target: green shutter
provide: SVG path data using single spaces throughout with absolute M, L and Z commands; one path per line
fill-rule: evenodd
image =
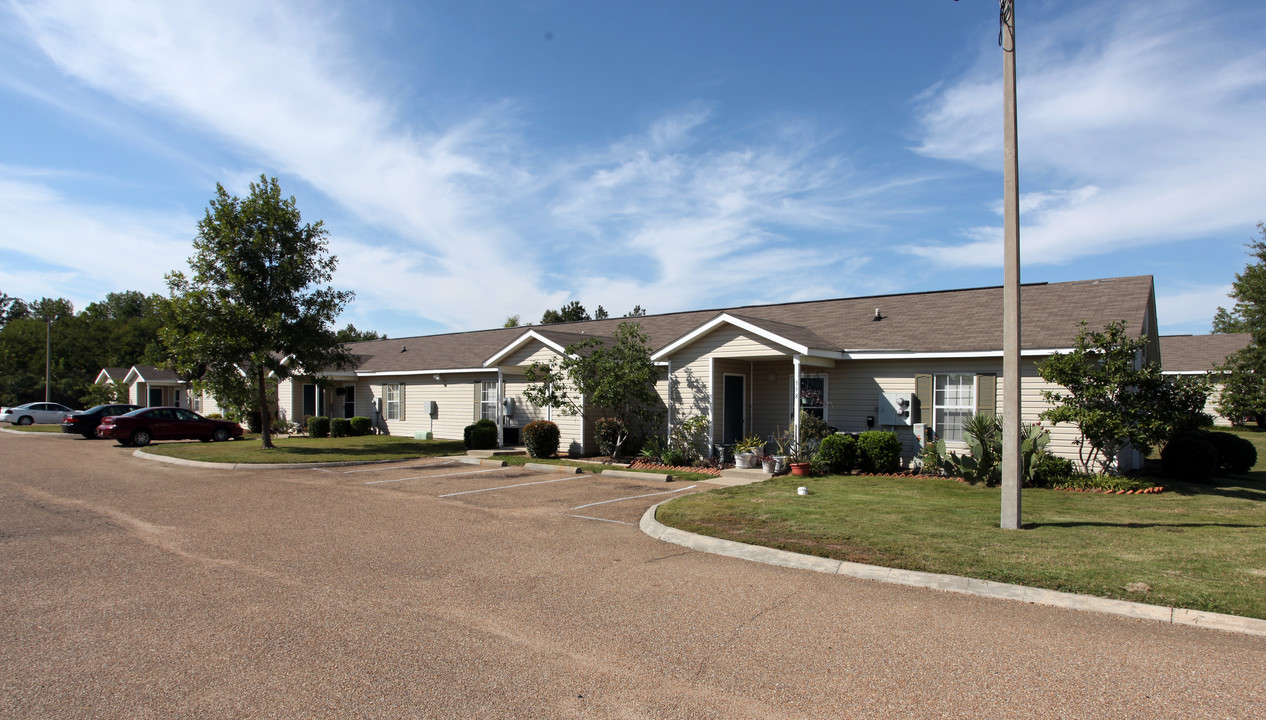
M 977 399 L 976 408 L 977 412 L 991 417 L 996 414 L 996 387 L 997 377 L 995 373 L 977 374 Z
M 914 421 L 931 425 L 933 421 L 933 376 L 929 374 L 915 374 L 915 392 L 919 408 L 918 414 L 914 414 Z
M 476 379 L 474 383 L 473 410 L 471 421 L 473 423 L 479 420 L 481 416 L 482 384 L 482 380 Z

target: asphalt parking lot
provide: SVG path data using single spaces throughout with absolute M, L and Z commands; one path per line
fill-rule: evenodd
M 645 537 L 635 524 L 647 506 L 706 486 L 545 473 L 434 460 L 324 470 L 222 471 L 157 464 L 132 457 L 130 449 L 82 439 L 0 436 L 0 718 L 328 717 L 385 718 L 683 718 L 995 717 L 1250 718 L 1266 716 L 1266 639 L 876 583 L 697 553 Z

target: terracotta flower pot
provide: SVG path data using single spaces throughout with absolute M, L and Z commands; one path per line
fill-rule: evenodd
M 791 463 L 790 466 L 792 475 L 797 476 L 808 476 L 810 471 L 810 463 Z

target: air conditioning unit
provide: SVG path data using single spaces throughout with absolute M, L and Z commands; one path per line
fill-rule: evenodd
M 879 399 L 878 408 L 878 425 L 883 426 L 912 426 L 912 422 L 914 405 L 916 401 L 915 395 L 908 393 L 882 393 Z

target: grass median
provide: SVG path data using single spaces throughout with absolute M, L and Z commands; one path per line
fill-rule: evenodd
M 313 438 L 301 436 L 273 437 L 275 449 L 264 449 L 257 435 L 248 435 L 244 440 L 218 443 L 183 442 L 152 444 L 144 449 L 148 453 L 198 461 L 255 464 L 396 460 L 464 454 L 465 450 L 461 441 L 435 440 L 418 440 L 406 437 L 378 435 L 338 438 Z
M 501 456 L 497 459 L 505 460 L 509 465 L 523 465 L 528 463 L 541 464 L 551 464 L 563 466 L 575 466 L 596 474 L 606 469 L 612 469 L 658 475 L 671 474 L 674 480 L 684 482 L 708 481 L 715 477 L 702 473 L 660 470 L 645 468 L 631 468 L 621 465 L 612 465 L 601 459 L 547 458 L 532 458 L 525 456 Z
M 8 429 L 24 432 L 35 433 L 62 433 L 61 424 L 43 424 L 21 425 L 8 425 Z
M 1023 490 L 1023 531 L 1000 530 L 1000 489 L 966 485 L 954 481 L 888 477 L 835 476 L 820 478 L 786 478 L 677 498 L 660 507 L 656 517 L 667 525 L 696 533 L 819 556 L 882 566 L 971 577 L 1120 599 L 1266 619 L 1266 475 L 1260 462 L 1254 472 L 1235 478 L 1221 478 L 1209 486 L 1166 483 L 1167 491 L 1156 495 L 1101 495 L 1034 489 Z M 796 495 L 798 485 L 810 488 L 807 496 Z

